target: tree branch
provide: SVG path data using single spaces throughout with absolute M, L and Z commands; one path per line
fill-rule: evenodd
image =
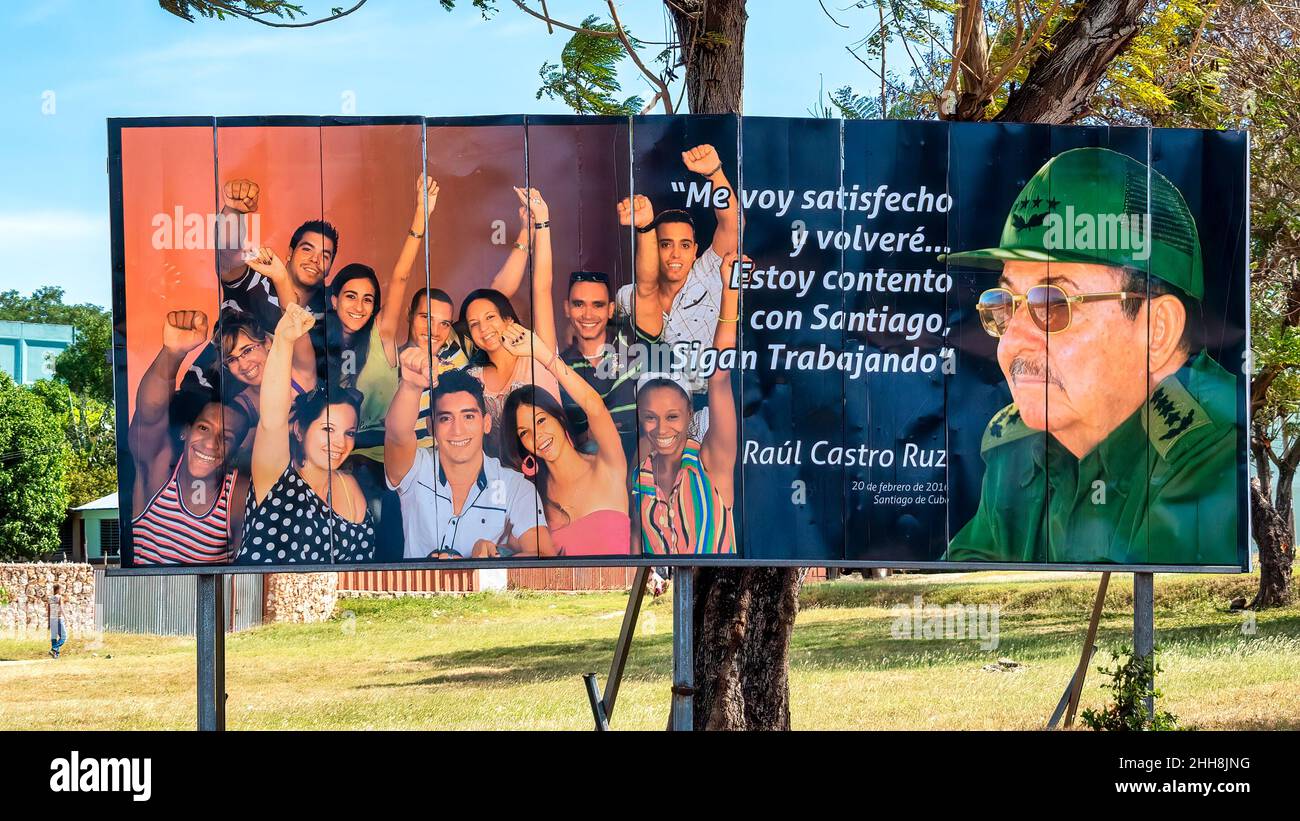
M 256 14 L 239 8 L 226 0 L 207 0 L 210 5 L 231 14 L 268 27 L 285 28 L 305 28 L 340 19 L 349 15 L 361 8 L 369 0 L 359 0 L 355 5 L 348 9 L 317 20 L 299 23 L 291 23 L 275 22 L 263 19 Z

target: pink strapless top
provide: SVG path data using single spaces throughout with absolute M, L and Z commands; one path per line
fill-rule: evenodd
M 608 509 L 595 511 L 561 528 L 551 530 L 551 538 L 560 555 L 572 556 L 627 555 L 631 554 L 630 535 L 630 519 L 628 514 Z

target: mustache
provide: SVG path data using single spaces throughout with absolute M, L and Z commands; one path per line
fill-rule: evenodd
M 1017 381 L 1020 376 L 1028 376 L 1035 379 L 1041 379 L 1064 390 L 1064 386 L 1045 361 L 1031 361 L 1017 356 L 1012 362 L 1009 370 L 1012 381 Z

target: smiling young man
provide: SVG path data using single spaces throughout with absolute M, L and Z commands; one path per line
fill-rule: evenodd
M 1068 150 L 1047 163 L 1022 190 L 1004 228 L 999 247 L 948 255 L 949 264 L 1002 268 L 998 284 L 982 293 L 977 308 L 984 330 L 998 339 L 997 358 L 1014 400 L 989 421 L 980 447 L 986 466 L 977 513 L 953 538 L 946 557 L 954 561 L 1236 565 L 1238 508 L 1237 461 L 1238 382 L 1203 350 L 1198 331 L 1204 287 L 1201 248 L 1195 221 L 1180 193 L 1165 177 L 1127 156 L 1101 148 Z M 1062 214 L 1078 227 L 1078 215 L 1133 230 L 1077 242 L 1062 235 Z
M 602 272 L 579 271 L 571 273 L 564 311 L 574 332 L 574 342 L 561 353 L 561 359 L 599 393 L 618 430 L 626 457 L 634 463 L 637 452 L 636 381 L 645 368 L 643 358 L 631 357 L 632 363 L 621 360 L 621 353 L 629 350 L 632 341 L 628 336 L 635 323 L 614 321 L 616 311 L 608 275 Z M 562 396 L 566 412 L 579 432 L 586 429 L 585 416 L 575 401 L 565 392 Z M 647 345 L 659 343 L 659 338 L 646 336 L 637 329 L 634 333 L 636 342 Z
M 621 312 L 634 319 L 639 334 L 660 338 L 664 344 L 697 343 L 703 348 L 712 345 L 722 298 L 721 266 L 723 257 L 738 250 L 739 220 L 735 197 L 716 149 L 706 143 L 683 152 L 682 159 L 687 170 L 707 178 L 715 191 L 728 190 L 727 208 L 715 208 L 716 226 L 711 243 L 701 254 L 692 217 L 686 211 L 671 210 L 655 215 L 651 201 L 641 194 L 618 203 L 619 224 L 634 226 L 638 234 L 635 255 L 635 285 L 625 285 L 618 291 L 617 302 Z M 702 436 L 707 417 L 707 379 L 690 379 L 693 406 L 702 419 L 696 433 Z
M 434 379 L 427 349 L 411 346 L 400 353 L 401 380 L 386 417 L 384 467 L 388 486 L 400 495 L 406 559 L 445 558 L 491 558 L 503 555 L 550 555 L 554 553 L 539 494 L 521 473 L 502 466 L 499 460 L 483 453 L 484 437 L 492 430 L 481 383 L 463 371 L 449 371 Z M 414 429 L 421 393 L 432 386 L 434 449 L 418 447 Z

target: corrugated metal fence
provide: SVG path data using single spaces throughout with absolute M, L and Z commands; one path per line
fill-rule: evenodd
M 170 635 L 193 635 L 195 629 L 196 583 L 194 576 L 107 576 L 102 569 L 95 569 L 96 628 L 102 631 Z M 232 632 L 261 625 L 263 613 L 263 579 L 261 575 L 226 575 L 223 580 L 227 629 Z

